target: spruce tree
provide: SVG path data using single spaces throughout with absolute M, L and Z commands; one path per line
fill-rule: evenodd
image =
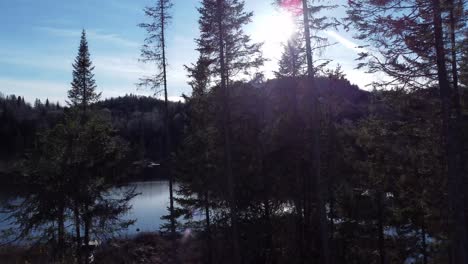
M 312 191 L 312 186 L 315 186 L 314 190 L 316 197 L 318 230 L 319 230 L 319 243 L 321 259 L 323 263 L 330 264 L 329 239 L 325 204 L 322 192 L 325 188 L 322 186 L 321 167 L 321 151 L 320 138 L 321 130 L 320 126 L 319 109 L 320 108 L 318 99 L 317 88 L 315 84 L 315 78 L 319 67 L 315 66 L 314 55 L 314 51 L 319 51 L 330 45 L 327 38 L 320 35 L 320 33 L 331 28 L 337 27 L 339 24 L 336 19 L 331 19 L 328 17 L 321 15 L 321 12 L 336 8 L 336 5 L 328 5 L 319 0 L 303 0 L 299 1 L 283 0 L 275 0 L 274 3 L 298 15 L 302 15 L 302 19 L 299 20 L 302 26 L 305 43 L 305 55 L 307 66 L 307 75 L 312 86 L 309 92 L 310 100 L 311 117 L 309 121 L 309 125 L 312 129 L 312 153 L 310 159 L 312 163 L 313 171 L 312 169 L 313 180 L 311 186 L 307 186 L 304 192 L 308 193 Z M 313 224 L 306 220 L 304 230 L 310 229 L 308 226 Z M 303 206 L 305 212 L 307 206 Z M 305 234 L 308 238 L 311 234 Z M 328 62 L 320 66 L 325 66 Z M 306 215 L 305 218 L 311 218 Z M 312 201 L 307 202 L 312 204 Z
M 97 93 L 96 90 L 97 87 L 95 82 L 93 73 L 94 67 L 91 60 L 87 42 L 85 29 L 82 33 L 78 54 L 73 64 L 73 79 L 71 84 L 72 88 L 68 92 L 68 97 L 69 101 L 68 104 L 77 107 L 79 107 L 83 115 L 87 112 L 89 105 L 98 101 L 101 97 L 101 93 Z
M 286 77 L 297 77 L 305 75 L 306 71 L 305 51 L 304 46 L 299 33 L 295 33 L 283 46 L 284 48 L 281 58 L 279 62 L 279 69 L 275 74 L 277 78 Z
M 224 172 L 227 182 L 227 186 L 228 200 L 232 233 L 233 263 L 237 264 L 241 262 L 240 252 L 238 222 L 238 213 L 236 207 L 236 196 L 235 191 L 236 181 L 233 174 L 232 155 L 232 142 L 230 99 L 230 91 L 233 85 L 233 81 L 242 79 L 251 75 L 252 71 L 262 65 L 264 61 L 260 49 L 262 44 L 256 43 L 251 43 L 250 37 L 243 32 L 243 27 L 250 23 L 253 13 L 244 11 L 245 2 L 242 0 L 203 0 L 201 6 L 198 10 L 200 14 L 199 24 L 200 30 L 200 37 L 196 40 L 200 54 L 212 62 L 209 68 L 210 76 L 219 86 L 221 90 L 222 106 L 222 126 L 224 154 Z

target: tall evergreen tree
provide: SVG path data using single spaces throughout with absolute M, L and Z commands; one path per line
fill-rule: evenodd
M 241 263 L 239 243 L 238 214 L 236 207 L 236 195 L 235 193 L 236 181 L 233 174 L 232 159 L 232 142 L 230 99 L 230 92 L 234 81 L 250 75 L 252 70 L 262 65 L 264 61 L 260 49 L 262 44 L 251 43 L 250 37 L 244 33 L 243 27 L 251 22 L 253 13 L 244 11 L 245 2 L 242 0 L 203 0 L 201 6 L 198 10 L 200 14 L 199 24 L 200 28 L 200 36 L 197 40 L 198 49 L 201 55 L 214 62 L 210 65 L 210 73 L 214 80 L 218 83 L 221 90 L 222 106 L 222 128 L 224 140 L 224 174 L 227 179 L 228 199 L 232 232 L 233 254 L 233 263 Z
M 93 73 L 94 67 L 91 60 L 85 29 L 82 33 L 79 47 L 78 54 L 73 64 L 73 79 L 71 84 L 71 88 L 68 92 L 69 105 L 76 107 L 81 126 L 85 126 L 89 117 L 89 106 L 93 103 L 97 102 L 100 98 L 101 94 L 96 92 L 97 87 L 95 82 Z M 81 232 L 82 220 L 80 216 L 82 213 L 87 213 L 87 207 L 84 212 L 82 207 L 83 203 L 81 191 L 82 191 L 84 181 L 83 180 L 84 176 L 76 173 L 72 177 L 76 187 L 73 191 L 73 211 L 74 219 L 76 244 L 81 246 Z M 81 261 L 81 252 L 78 246 L 76 254 L 79 262 Z M 78 134 L 73 135 L 75 136 L 70 135 L 69 141 L 77 140 Z
M 327 38 L 320 35 L 320 33 L 328 29 L 335 27 L 339 24 L 337 21 L 322 15 L 322 11 L 336 8 L 336 5 L 328 5 L 319 0 L 275 0 L 274 2 L 283 8 L 287 9 L 299 15 L 302 14 L 302 19 L 299 19 L 302 26 L 305 43 L 305 53 L 307 65 L 307 75 L 310 79 L 311 86 L 316 86 L 314 78 L 317 74 L 318 68 L 314 59 L 314 51 L 321 50 L 330 45 Z M 326 212 L 323 194 L 321 171 L 321 159 L 320 154 L 321 152 L 320 139 L 321 130 L 320 125 L 318 95 L 316 91 L 317 87 L 311 87 L 311 91 L 309 91 L 311 106 L 311 114 L 309 127 L 312 127 L 312 153 L 311 158 L 313 165 L 312 175 L 315 188 L 317 211 L 317 221 L 319 224 L 319 242 L 322 262 L 328 264 L 330 256 L 329 247 L 329 235 L 327 231 L 327 223 Z M 311 192 L 310 189 L 305 192 Z M 306 221 L 307 225 L 311 224 Z M 322 63 L 321 67 L 325 66 Z
M 171 0 L 157 0 L 155 6 L 149 6 L 144 9 L 145 15 L 152 20 L 148 23 L 142 23 L 138 26 L 146 30 L 147 36 L 145 39 L 144 44 L 141 50 L 141 60 L 144 62 L 149 62 L 156 63 L 157 71 L 154 75 L 142 78 L 140 83 L 137 85 L 149 87 L 158 93 L 161 86 L 163 88 L 164 96 L 164 113 L 165 135 L 165 158 L 168 159 L 171 149 L 171 143 L 169 123 L 168 91 L 167 86 L 167 78 L 166 35 L 167 27 L 172 17 L 170 11 L 173 5 Z M 170 214 L 170 230 L 173 237 L 175 236 L 176 228 L 174 209 L 173 184 L 173 178 L 171 173 L 169 170 L 169 186 L 170 204 L 169 208 Z
M 87 110 L 89 105 L 98 101 L 101 97 L 101 93 L 97 93 L 96 90 L 97 87 L 95 82 L 93 73 L 94 67 L 91 60 L 87 42 L 85 29 L 83 30 L 79 47 L 78 54 L 73 64 L 73 79 L 71 84 L 72 88 L 68 92 L 69 105 L 75 106 L 80 108 L 83 114 L 85 114 Z

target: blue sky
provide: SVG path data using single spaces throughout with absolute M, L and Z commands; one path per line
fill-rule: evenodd
M 70 85 L 73 60 L 76 56 L 81 29 L 86 29 L 92 59 L 95 66 L 95 76 L 99 91 L 103 91 L 103 97 L 112 97 L 131 93 L 136 94 L 150 95 L 154 92 L 147 90 L 138 90 L 135 85 L 140 77 L 151 72 L 153 67 L 138 62 L 139 50 L 145 34 L 136 24 L 145 21 L 142 10 L 144 6 L 151 4 L 151 0 L 81 0 L 77 1 L 65 0 L 5 0 L 0 2 L 0 92 L 4 94 L 14 94 L 22 96 L 31 102 L 36 98 L 64 102 Z M 173 99 L 179 97 L 182 93 L 189 94 L 191 88 L 186 84 L 187 78 L 182 65 L 194 62 L 197 56 L 193 39 L 198 36 L 198 13 L 196 9 L 200 0 L 174 0 L 173 20 L 168 32 L 169 94 Z M 246 8 L 255 12 L 253 22 L 247 29 L 253 40 L 264 42 L 264 55 L 270 60 L 263 69 L 267 77 L 271 77 L 281 53 L 281 43 L 285 38 L 278 12 L 271 4 L 272 0 L 246 0 Z M 320 56 L 333 59 L 342 65 L 349 79 L 354 83 L 363 86 L 371 81 L 370 76 L 354 69 L 358 50 L 350 32 L 330 31 L 326 33 L 332 42 L 338 43 Z M 341 18 L 344 14 L 343 7 L 330 14 Z

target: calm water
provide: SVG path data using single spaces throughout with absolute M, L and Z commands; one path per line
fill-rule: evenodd
M 116 195 L 118 195 L 119 191 L 123 191 L 130 188 L 135 188 L 138 195 L 130 201 L 132 208 L 127 214 L 122 217 L 125 219 L 135 219 L 136 221 L 134 225 L 130 226 L 128 230 L 121 235 L 132 235 L 138 233 L 137 228 L 139 232 L 152 231 L 158 231 L 162 222 L 161 217 L 168 214 L 169 198 L 169 181 L 146 181 L 144 182 L 137 182 L 131 183 L 127 186 L 116 190 Z M 6 215 L 0 213 L 0 231 L 10 225 L 6 222 L 2 221 Z M 7 194 L 4 193 L 0 195 L 6 198 Z M 177 189 L 177 184 L 173 186 Z
M 161 217 L 168 214 L 169 198 L 169 181 L 147 181 L 145 182 L 138 182 L 132 183 L 126 188 L 136 188 L 136 192 L 140 194 L 131 200 L 132 209 L 123 217 L 126 219 L 136 219 L 136 223 L 129 227 L 128 234 L 134 234 L 138 228 L 142 232 L 159 230 L 159 228 L 162 223 Z

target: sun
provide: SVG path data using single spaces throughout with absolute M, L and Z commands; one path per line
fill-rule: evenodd
M 277 63 L 284 50 L 284 45 L 297 30 L 297 28 L 293 14 L 284 10 L 271 10 L 270 12 L 266 12 L 256 17 L 253 22 L 253 27 L 251 33 L 252 37 L 255 42 L 262 42 L 263 44 L 262 49 L 263 55 L 267 60 L 262 68 L 268 78 L 273 77 L 273 72 L 277 70 Z
M 275 44 L 285 43 L 293 34 L 296 30 L 296 25 L 295 25 L 293 16 L 290 12 L 284 11 L 276 11 L 270 15 L 262 17 L 261 25 L 258 29 L 257 33 L 263 36 L 263 40 L 266 44 L 270 43 Z

